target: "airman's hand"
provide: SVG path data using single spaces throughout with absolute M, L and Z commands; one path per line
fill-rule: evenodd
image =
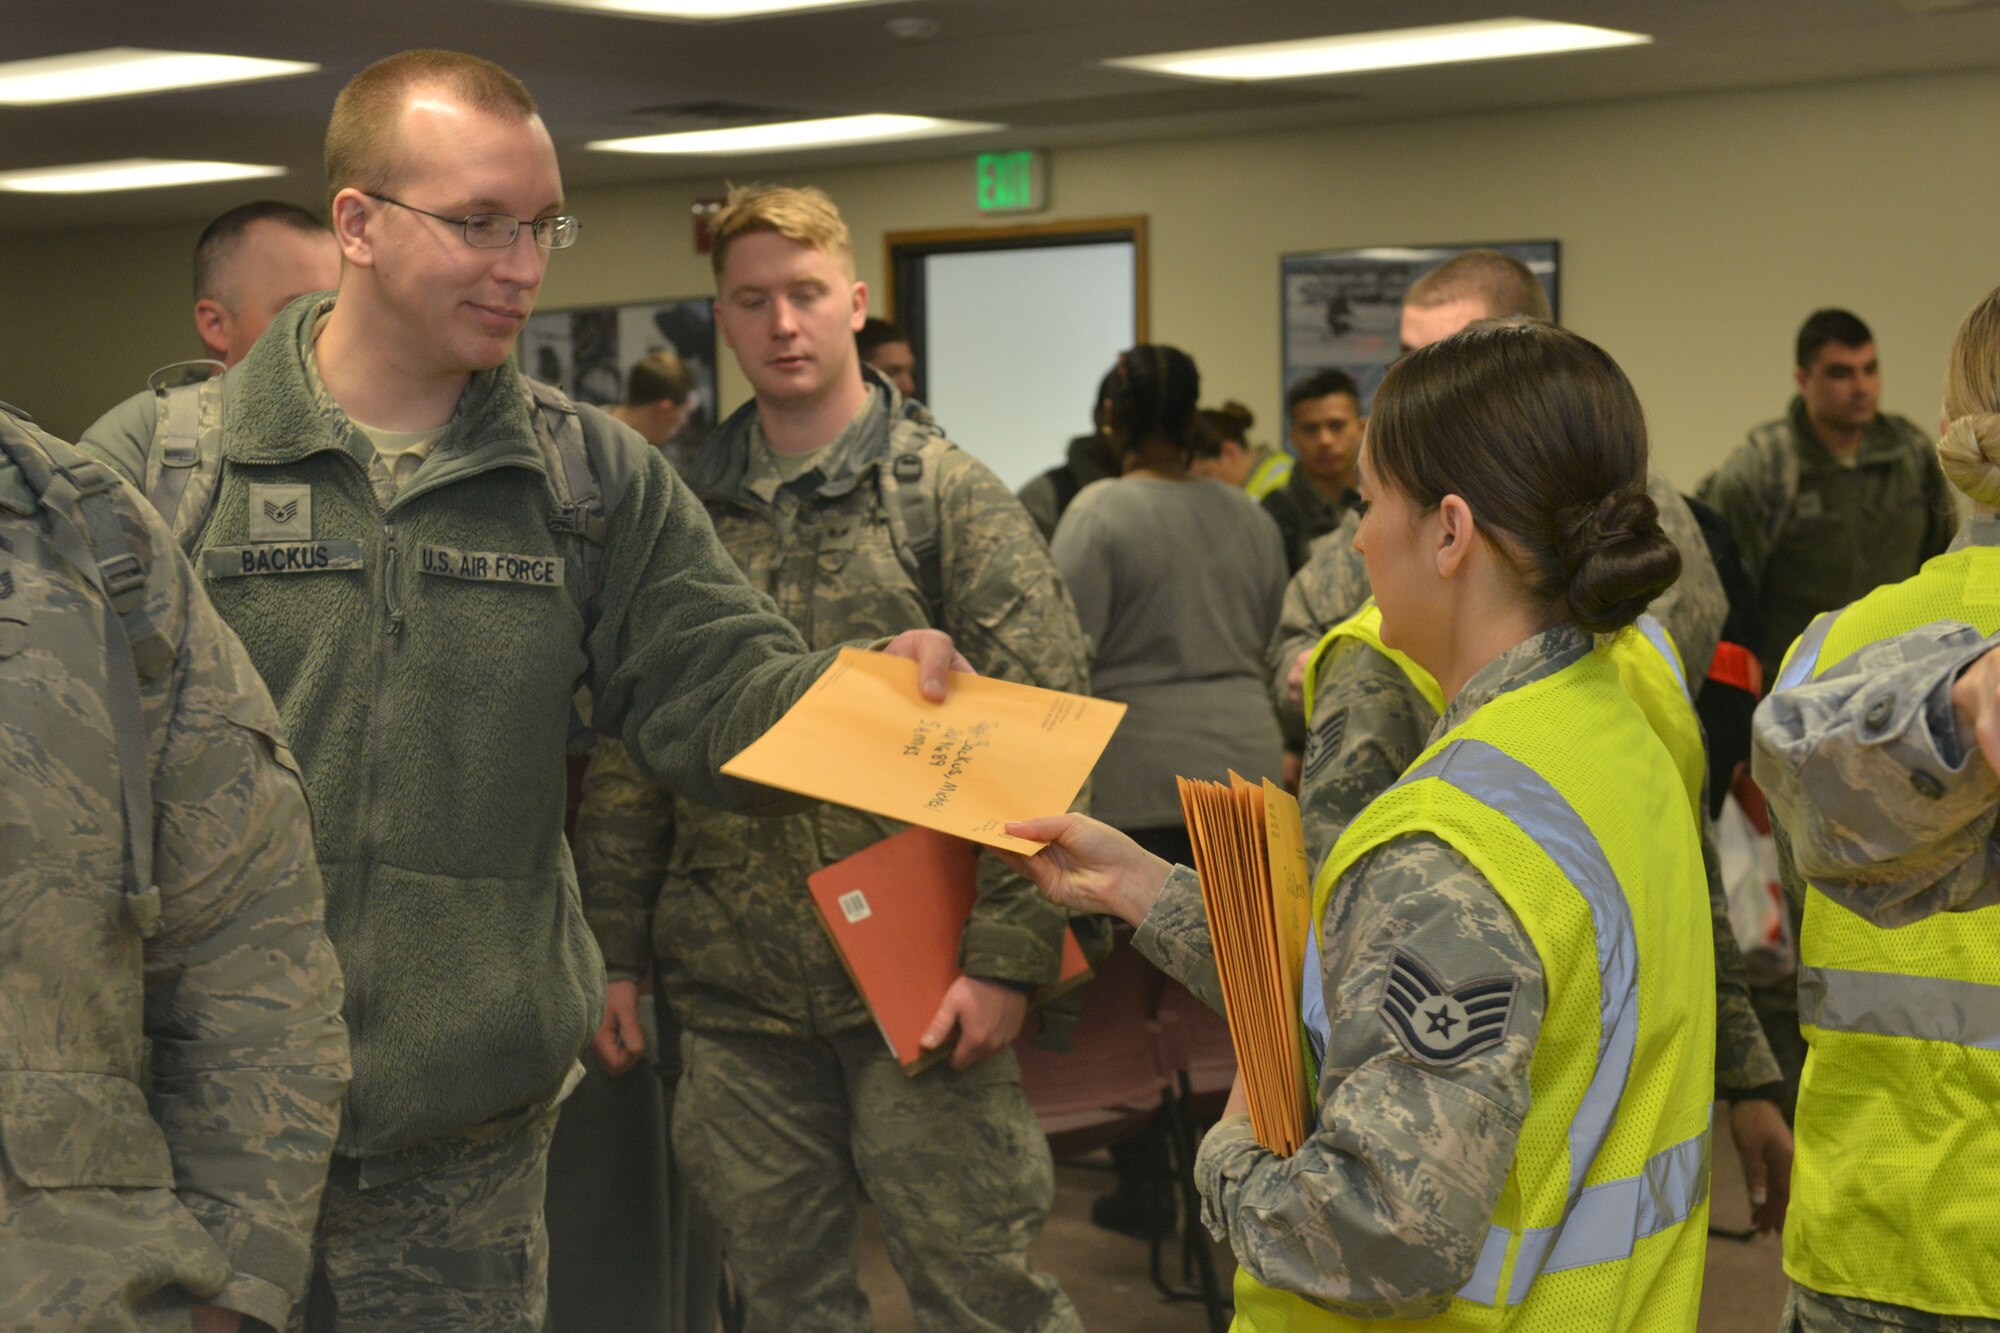
M 1304 710 L 1303 687 L 1305 667 L 1311 656 L 1313 649 L 1309 647 L 1297 652 L 1287 672 L 1287 687 L 1289 700 L 1293 707 Z
M 1012 1044 L 1021 1029 L 1027 1010 L 1027 996 L 1019 990 L 987 979 L 962 976 L 949 987 L 941 1005 L 920 1041 L 926 1052 L 941 1046 L 956 1026 L 960 1037 L 949 1062 L 954 1070 L 963 1071 Z
M 931 702 L 943 702 L 947 692 L 947 672 L 977 674 L 969 662 L 958 652 L 949 636 L 940 630 L 907 630 L 880 650 L 889 655 L 911 659 L 917 663 L 920 693 Z
M 1752 1226 L 1761 1233 L 1772 1234 L 1782 1232 L 1789 1196 L 1794 1140 L 1777 1104 L 1765 1099 L 1751 1099 L 1732 1103 L 1729 1113 L 1730 1131 L 1742 1164 L 1752 1207 Z
M 591 1044 L 599 1064 L 608 1074 L 619 1076 L 630 1070 L 644 1052 L 645 1041 L 638 1013 L 638 984 L 632 981 L 611 981 L 608 986 L 606 1011 Z

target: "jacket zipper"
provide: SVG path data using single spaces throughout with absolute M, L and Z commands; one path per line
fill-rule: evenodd
M 354 1031 L 357 1039 L 365 1027 L 368 992 L 367 978 L 372 949 L 365 941 L 369 902 L 376 868 L 378 841 L 375 812 L 383 762 L 381 733 L 389 653 L 400 647 L 405 620 L 398 586 L 400 567 L 395 522 L 386 519 L 383 526 L 383 553 L 381 583 L 382 641 L 374 651 L 373 706 L 369 729 L 369 770 L 359 814 L 363 831 L 361 869 L 356 895 L 354 935 L 357 955 L 350 979 Z M 365 1143 L 364 1128 L 350 1103 L 347 1114 L 357 1148 Z
M 399 639 L 405 623 L 399 588 L 400 563 L 395 522 L 386 520 L 384 529 L 383 596 L 387 619 L 384 632 L 386 636 Z

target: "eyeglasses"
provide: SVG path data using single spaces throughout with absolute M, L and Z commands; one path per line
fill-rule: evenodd
M 451 217 L 416 207 L 382 194 L 363 191 L 369 197 L 447 223 L 461 230 L 468 245 L 478 248 L 500 249 L 509 247 L 514 243 L 523 227 L 530 229 L 537 244 L 547 250 L 568 248 L 575 243 L 580 233 L 580 219 L 570 215 L 555 215 L 527 220 L 500 213 L 477 213 L 462 217 Z

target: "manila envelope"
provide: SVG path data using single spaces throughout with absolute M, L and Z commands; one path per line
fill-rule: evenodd
M 1019 853 L 1034 854 L 1044 845 L 1004 834 L 1006 822 L 1062 813 L 1069 808 L 1126 710 L 1125 704 L 953 672 L 944 704 L 932 704 L 918 693 L 915 662 L 849 647 L 769 731 L 721 767 L 724 774 L 862 810 Z

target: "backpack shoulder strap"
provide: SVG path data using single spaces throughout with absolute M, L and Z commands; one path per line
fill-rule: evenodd
M 542 451 L 556 503 L 550 526 L 570 539 L 578 569 L 578 596 L 587 613 L 594 608 L 602 574 L 601 552 L 609 528 L 599 480 L 591 463 L 576 404 L 561 389 L 527 378 L 537 441 Z
M 68 480 L 75 496 L 75 506 L 104 590 L 130 642 L 140 677 L 150 682 L 172 665 L 174 650 L 144 608 L 151 551 L 117 512 L 118 480 L 110 468 L 60 441 L 48 438 L 42 442 L 57 472 Z M 49 497 L 62 504 L 59 496 Z
M 171 528 L 184 550 L 190 553 L 214 503 L 221 467 L 222 381 L 220 374 L 198 380 L 175 374 L 182 366 L 169 366 L 148 378 L 155 394 L 157 417 L 153 447 L 148 454 L 144 483 L 146 498 Z
M 161 901 L 154 880 L 154 829 L 149 752 L 140 693 L 142 680 L 152 680 L 172 664 L 173 650 L 144 609 L 149 553 L 133 539 L 115 511 L 117 480 L 108 468 L 48 435 L 30 436 L 9 424 L 3 431 L 9 452 L 20 463 L 28 450 L 38 451 L 47 466 L 26 466 L 21 469 L 55 517 L 60 549 L 69 533 L 80 533 L 84 550 L 64 555 L 105 594 L 106 691 L 118 760 L 127 849 L 125 909 L 142 935 L 151 936 L 158 928 Z
M 937 468 L 924 456 L 922 438 L 897 441 L 893 435 L 889 454 L 876 469 L 891 538 L 901 563 L 917 584 L 933 627 L 943 627 L 945 594 L 939 533 Z
M 1767 424 L 1753 431 L 1750 438 L 1763 460 L 1769 542 L 1774 546 L 1786 527 L 1800 488 L 1800 470 L 1797 452 L 1792 443 L 1790 421 L 1786 420 Z

